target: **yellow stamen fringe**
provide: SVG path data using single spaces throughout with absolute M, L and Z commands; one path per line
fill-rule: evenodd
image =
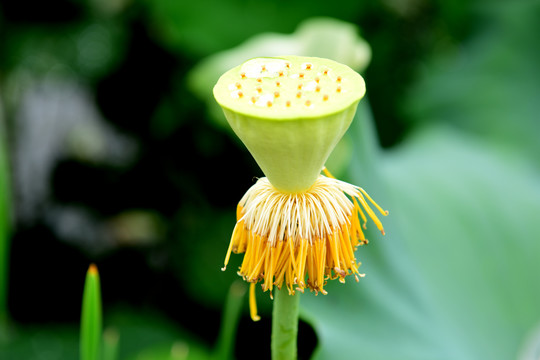
M 310 189 L 301 193 L 283 193 L 275 189 L 266 178 L 261 178 L 247 192 L 238 204 L 237 213 L 237 220 L 226 256 L 224 270 L 229 261 L 231 251 L 235 253 L 246 253 L 238 274 L 251 283 L 250 294 L 250 307 L 253 320 L 258 320 L 255 299 L 255 284 L 261 280 L 263 290 L 272 292 L 274 284 L 279 290 L 285 281 L 289 294 L 294 295 L 296 290 L 304 292 L 305 286 L 316 293 L 327 294 L 323 287 L 329 279 L 338 279 L 344 283 L 346 275 L 354 275 L 356 281 L 365 275 L 358 272 L 359 264 L 353 254 L 357 247 L 368 243 L 362 230 L 367 220 L 364 210 L 384 235 L 384 228 L 369 204 L 370 202 L 384 217 L 388 214 L 361 188 L 333 178 L 321 175 Z M 361 226 L 358 214 L 363 222 Z

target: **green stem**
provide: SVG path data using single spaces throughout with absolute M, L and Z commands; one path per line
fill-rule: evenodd
M 5 131 L 0 112 L 0 341 L 7 335 L 8 321 L 9 320 L 7 304 L 8 290 L 9 266 L 10 237 L 11 229 L 10 196 L 9 169 Z
M 276 291 L 274 302 L 272 325 L 271 352 L 272 351 L 272 360 L 293 360 L 297 358 L 297 341 L 298 325 L 299 295 L 289 295 L 288 291 L 285 287 Z
M 221 328 L 213 358 L 217 360 L 225 360 L 233 358 L 236 333 L 241 312 L 244 298 L 246 291 L 246 285 L 242 281 L 238 280 L 231 285 L 225 304 Z

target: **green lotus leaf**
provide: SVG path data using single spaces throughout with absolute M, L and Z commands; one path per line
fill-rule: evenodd
M 389 359 L 515 359 L 525 346 L 534 347 L 535 342 L 528 338 L 540 322 L 540 286 L 539 282 L 540 224 L 537 220 L 540 212 L 540 176 L 529 163 L 475 139 L 440 126 L 418 133 L 397 149 L 382 156 L 379 161 L 380 176 L 378 188 L 387 196 L 380 201 L 392 212 L 385 222 L 386 238 L 375 238 L 357 253 L 367 277 L 358 283 L 351 282 L 342 287 L 329 287 L 327 297 L 304 296 L 302 302 L 305 318 L 314 325 L 320 341 L 315 359 L 327 359 L 336 354 L 343 358 Z M 350 180 L 354 183 L 374 176 L 364 172 L 352 171 Z

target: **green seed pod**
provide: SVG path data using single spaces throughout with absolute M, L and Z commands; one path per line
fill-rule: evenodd
M 272 185 L 282 192 L 292 193 L 305 191 L 313 185 L 331 152 L 347 130 L 354 116 L 358 103 L 365 93 L 365 83 L 360 75 L 345 65 L 327 59 L 295 56 L 285 56 L 274 58 L 255 58 L 226 72 L 218 81 L 214 88 L 214 96 L 223 109 L 229 124 L 251 153 Z

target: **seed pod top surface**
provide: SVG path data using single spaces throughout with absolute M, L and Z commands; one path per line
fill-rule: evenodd
M 221 76 L 214 89 L 214 95 L 218 103 L 224 108 L 242 115 L 277 121 L 314 118 L 324 117 L 344 110 L 361 99 L 365 92 L 365 83 L 361 76 L 347 66 L 331 60 L 312 57 L 284 56 L 276 58 L 258 58 L 252 59 L 230 70 Z

